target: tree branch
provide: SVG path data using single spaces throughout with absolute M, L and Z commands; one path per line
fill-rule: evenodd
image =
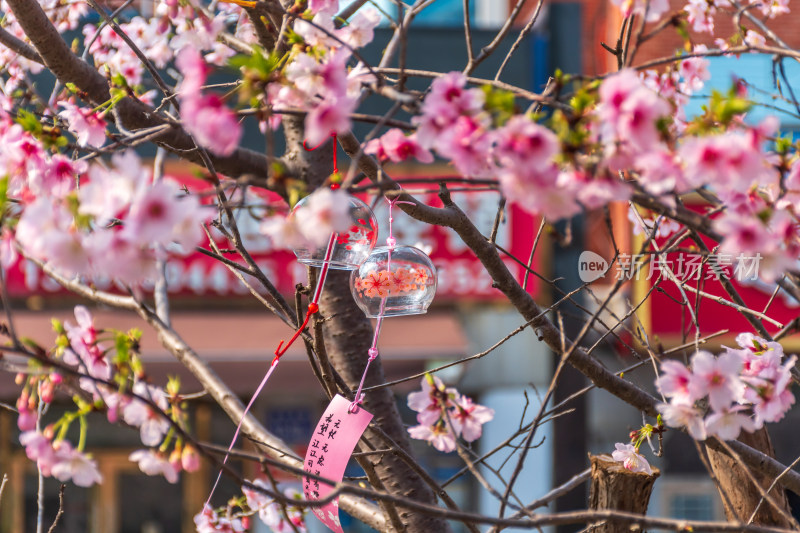
M 110 100 L 109 83 L 97 70 L 73 54 L 38 3 L 32 0 L 10 0 L 8 4 L 46 67 L 63 83 L 74 83 L 95 104 L 99 105 Z M 188 160 L 201 164 L 201 157 L 193 150 L 195 146 L 191 138 L 177 123 L 173 123 L 156 114 L 155 110 L 134 98 L 126 97 L 117 103 L 116 110 L 122 127 L 131 130 L 154 127 L 169 123 L 172 127 L 152 140 L 158 144 Z M 267 156 L 240 147 L 230 156 L 211 156 L 214 165 L 220 172 L 233 177 L 251 174 L 267 179 L 269 163 Z

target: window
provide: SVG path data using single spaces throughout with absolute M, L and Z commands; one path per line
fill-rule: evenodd
M 659 479 L 655 485 L 654 493 L 651 498 L 648 514 L 668 518 L 694 520 L 717 520 L 724 519 L 724 515 L 721 500 L 712 481 L 707 478 L 698 478 L 687 476 L 666 475 Z
M 463 27 L 463 0 L 438 0 L 424 9 L 414 20 L 413 26 Z M 508 14 L 507 2 L 496 0 L 476 0 L 469 3 L 471 20 L 476 28 L 487 28 L 498 27 L 504 23 Z M 385 12 L 396 18 L 397 12 L 397 3 L 393 0 L 377 0 L 376 4 Z

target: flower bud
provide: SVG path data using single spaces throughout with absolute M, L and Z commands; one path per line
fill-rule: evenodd
M 174 469 L 179 472 L 181 469 L 181 451 L 176 448 L 171 453 L 169 457 L 169 462 Z
M 198 470 L 200 466 L 200 459 L 197 450 L 192 445 L 188 444 L 184 448 L 181 457 L 181 462 L 183 469 L 187 472 L 194 472 Z
M 21 393 L 16 403 L 17 410 L 27 409 L 29 399 L 29 395 L 27 389 L 24 389 Z
M 54 384 L 50 381 L 45 381 L 41 384 L 39 392 L 41 400 L 46 403 L 51 403 L 53 399 L 54 393 Z
M 37 427 L 36 426 L 37 416 L 35 412 L 27 409 L 20 409 L 18 419 L 18 426 L 21 432 L 33 430 Z

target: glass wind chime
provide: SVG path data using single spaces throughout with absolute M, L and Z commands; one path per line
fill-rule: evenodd
M 241 430 L 242 422 L 277 366 L 281 358 L 306 328 L 312 315 L 319 311 L 319 301 L 329 269 L 351 270 L 350 287 L 356 303 L 368 317 L 377 319 L 372 345 L 368 352 L 367 363 L 354 398 L 351 402 L 340 395 L 334 397 L 314 430 L 303 466 L 310 477 L 303 477 L 304 493 L 307 499 L 323 499 L 343 477 L 347 463 L 357 443 L 374 415 L 360 407 L 364 396 L 362 392 L 369 366 L 378 356 L 378 341 L 384 317 L 425 314 L 434 297 L 437 283 L 436 270 L 430 259 L 423 251 L 411 246 L 398 246 L 392 232 L 393 217 L 392 210 L 398 200 L 389 200 L 389 234 L 385 246 L 374 248 L 377 238 L 377 221 L 370 207 L 358 198 L 348 195 L 350 224 L 347 232 L 333 233 L 325 246 L 302 245 L 293 249 L 298 262 L 321 269 L 304 319 L 290 339 L 279 343 L 269 368 L 243 413 L 223 462 L 225 464 Z M 338 518 L 338 497 L 314 509 L 315 515 L 334 532 L 344 533 Z M 308 207 L 306 197 L 295 205 L 294 214 Z M 333 174 L 337 175 L 336 137 L 334 133 Z M 221 469 L 205 505 L 210 503 L 221 476 Z M 331 189 L 339 189 L 339 182 L 332 182 Z

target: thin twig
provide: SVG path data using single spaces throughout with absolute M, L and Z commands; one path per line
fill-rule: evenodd
M 59 489 L 59 506 L 58 511 L 50 528 L 49 527 L 48 533 L 54 533 L 57 526 L 64 513 L 64 494 L 66 485 L 62 483 Z

